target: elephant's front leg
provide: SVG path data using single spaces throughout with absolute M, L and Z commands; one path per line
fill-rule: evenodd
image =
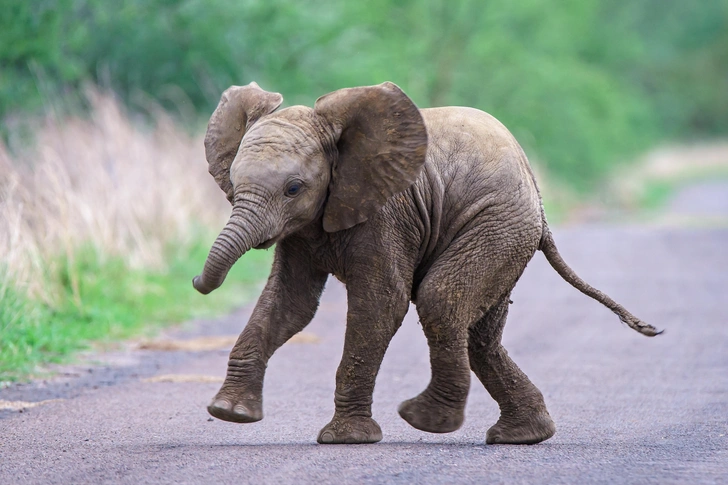
M 409 299 L 405 291 L 406 284 L 388 278 L 388 282 L 382 282 L 378 278 L 366 280 L 347 281 L 348 302 L 349 306 L 343 356 L 336 375 L 335 412 L 333 419 L 319 433 L 318 442 L 324 444 L 351 443 L 373 443 L 382 440 L 382 433 L 380 427 L 372 417 L 371 406 L 375 380 L 385 353 L 391 339 L 399 327 L 408 309 Z
M 264 375 L 268 360 L 277 349 L 309 323 L 314 315 L 328 275 L 313 268 L 305 250 L 288 241 L 283 241 L 277 246 L 271 274 L 248 323 L 230 353 L 226 378 L 221 388 L 208 407 L 208 412 L 213 416 L 223 420 L 242 423 L 254 422 L 262 419 L 262 394 Z

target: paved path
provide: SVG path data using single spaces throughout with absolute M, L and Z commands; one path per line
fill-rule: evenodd
M 270 360 L 264 392 L 265 420 L 242 426 L 210 419 L 204 409 L 225 373 L 227 350 L 175 351 L 133 350 L 101 357 L 114 364 L 74 369 L 78 375 L 0 390 L 0 400 L 35 402 L 58 399 L 22 410 L 0 410 L 0 483 L 408 483 L 728 483 L 728 228 L 692 229 L 594 226 L 555 230 L 555 238 L 565 259 L 589 282 L 607 292 L 641 318 L 667 331 L 651 340 L 623 326 L 614 315 L 561 280 L 538 253 L 517 287 L 504 341 L 509 353 L 543 392 L 558 429 L 556 437 L 535 446 L 484 446 L 485 431 L 498 417 L 497 407 L 474 378 L 463 427 L 453 434 L 431 435 L 412 429 L 395 413 L 398 403 L 417 394 L 426 386 L 429 376 L 426 342 L 412 311 L 390 346 L 377 382 L 373 415 L 383 427 L 384 441 L 373 445 L 317 446 L 316 434 L 333 414 L 334 375 L 342 350 L 346 294 L 339 283 L 330 281 L 317 316 L 300 343 L 288 343 Z M 241 329 L 251 308 L 246 308 L 226 319 L 189 325 L 177 336 L 232 335 Z M 194 376 L 191 382 L 149 382 L 148 378 L 171 375 Z

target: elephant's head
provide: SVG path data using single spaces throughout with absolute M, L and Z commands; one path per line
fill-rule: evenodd
M 416 106 L 395 84 L 387 83 L 375 86 L 344 89 L 320 97 L 313 108 L 295 106 L 275 112 L 283 100 L 280 94 L 263 91 L 254 83 L 244 87 L 233 86 L 226 91 L 210 120 L 205 140 L 206 155 L 211 173 L 233 205 L 232 216 L 212 247 L 202 274 L 194 278 L 193 286 L 204 295 L 220 286 L 231 266 L 250 248 L 265 248 L 321 218 L 326 232 L 345 230 L 365 221 L 380 209 L 390 197 L 408 188 L 416 179 L 425 160 L 427 135 L 422 118 Z

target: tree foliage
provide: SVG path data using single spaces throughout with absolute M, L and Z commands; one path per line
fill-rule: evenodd
M 112 88 L 132 106 L 144 106 L 151 98 L 188 119 L 208 116 L 226 86 L 257 81 L 265 89 L 283 92 L 287 104 L 312 103 L 317 96 L 342 87 L 394 81 L 422 107 L 456 104 L 481 108 L 502 120 L 549 171 L 583 189 L 591 187 L 613 165 L 666 138 L 709 137 L 728 133 L 728 0 L 565 0 L 557 3 L 545 0 L 373 0 L 366 2 L 271 0 L 7 0 L 0 21 L 0 116 L 42 108 L 44 104 L 73 95 L 89 80 Z

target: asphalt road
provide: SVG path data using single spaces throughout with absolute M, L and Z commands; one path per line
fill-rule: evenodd
M 410 428 L 396 413 L 398 403 L 419 393 L 428 384 L 429 372 L 426 342 L 412 310 L 389 348 L 378 379 L 374 399 L 374 416 L 383 428 L 384 441 L 373 445 L 317 445 L 316 434 L 333 414 L 334 375 L 342 351 L 346 297 L 342 285 L 330 280 L 317 316 L 300 340 L 283 346 L 269 363 L 264 392 L 264 421 L 244 426 L 210 419 L 205 409 L 226 369 L 227 350 L 169 351 L 129 349 L 93 357 L 101 364 L 69 367 L 60 378 L 0 389 L 0 437 L 0 483 L 447 483 L 728 483 L 728 224 L 728 187 L 719 185 L 701 189 L 712 193 L 707 227 L 673 227 L 668 216 L 664 226 L 584 225 L 553 231 L 563 256 L 581 276 L 616 299 L 638 316 L 667 332 L 650 340 L 623 326 L 613 314 L 562 281 L 538 252 L 516 289 L 503 343 L 514 359 L 542 391 L 558 429 L 554 438 L 534 446 L 484 445 L 485 432 L 498 418 L 498 408 L 474 377 L 463 428 L 448 435 L 432 435 Z M 240 331 L 250 311 L 248 307 L 223 320 L 187 324 L 172 337 L 232 336 Z M 671 205 L 681 220 L 699 221 L 705 205 L 685 191 Z

